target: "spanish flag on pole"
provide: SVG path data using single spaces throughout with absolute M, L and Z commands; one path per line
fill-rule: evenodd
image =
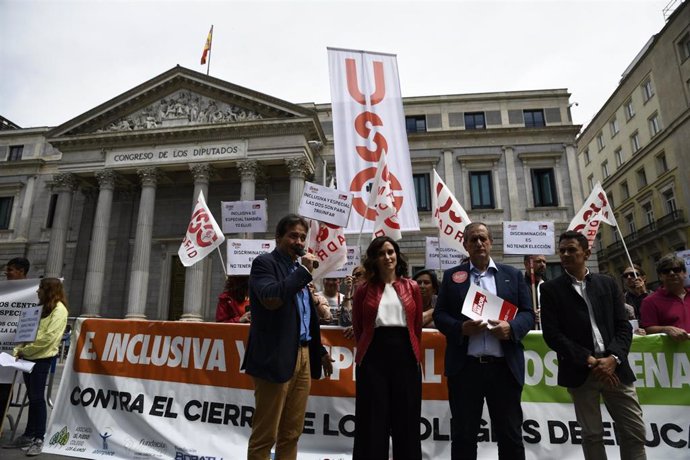
M 207 63 L 207 58 L 210 52 L 212 44 L 213 26 L 214 25 L 212 25 L 208 34 L 207 39 L 204 46 L 203 52 L 200 63 L 203 65 Z

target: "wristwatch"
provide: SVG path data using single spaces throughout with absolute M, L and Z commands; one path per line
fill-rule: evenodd
M 610 356 L 614 358 L 617 364 L 620 365 L 621 363 L 621 361 L 619 357 L 613 354 L 610 354 Z

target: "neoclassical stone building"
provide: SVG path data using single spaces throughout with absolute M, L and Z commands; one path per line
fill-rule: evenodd
M 190 268 L 182 267 L 176 255 L 197 194 L 203 190 L 212 211 L 219 220 L 221 201 L 268 199 L 269 233 L 252 235 L 257 238 L 272 238 L 272 229 L 283 214 L 297 211 L 305 180 L 322 183 L 331 179 L 335 166 L 329 104 L 294 104 L 178 66 L 59 126 L 51 128 L 2 129 L 0 137 L 0 264 L 15 256 L 27 256 L 32 262 L 31 276 L 63 276 L 68 289 L 71 314 L 125 318 L 213 320 L 217 295 L 222 291 L 224 276 L 217 254 Z M 562 231 L 584 200 L 575 154 L 575 137 L 580 127 L 571 123 L 567 89 L 404 98 L 404 103 L 421 231 L 405 235 L 401 243 L 414 269 L 424 266 L 425 236 L 436 236 L 430 209 L 431 170 L 435 168 L 474 220 L 489 222 L 495 235 L 494 252 L 498 258 L 521 266 L 521 257 L 501 255 L 503 220 L 554 220 L 558 231 Z

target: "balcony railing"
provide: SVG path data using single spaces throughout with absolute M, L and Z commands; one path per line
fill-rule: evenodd
M 625 235 L 625 240 L 628 247 L 631 248 L 637 245 L 644 244 L 650 237 L 670 229 L 674 226 L 686 222 L 682 210 L 676 210 L 667 214 L 656 221 L 652 222 L 646 226 L 635 231 Z M 605 259 L 609 257 L 616 256 L 618 252 L 623 250 L 622 242 L 618 240 L 609 245 L 605 248 L 600 249 L 597 253 L 599 259 Z

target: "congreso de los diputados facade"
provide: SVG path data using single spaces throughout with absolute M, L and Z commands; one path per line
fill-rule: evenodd
M 120 95 L 102 95 L 112 99 L 56 127 L 20 127 L 0 116 L 0 266 L 13 257 L 26 257 L 32 262 L 29 277 L 50 276 L 64 277 L 71 315 L 160 320 L 212 321 L 225 278 L 217 253 L 186 269 L 176 255 L 189 222 L 194 199 L 202 190 L 213 213 L 219 217 L 221 201 L 267 200 L 269 232 L 249 236 L 270 239 L 279 217 L 298 209 L 305 181 L 327 184 L 335 174 L 332 114 L 329 103 L 291 103 L 178 65 Z M 472 218 L 489 224 L 494 234 L 494 258 L 522 267 L 522 256 L 502 256 L 502 222 L 507 221 L 554 221 L 556 233 L 563 231 L 590 191 L 583 188 L 576 158 L 575 140 L 581 126 L 572 124 L 568 89 L 536 90 L 410 97 L 403 99 L 420 231 L 405 233 L 400 243 L 413 271 L 425 266 L 425 238 L 438 235 L 431 216 L 431 186 L 434 168 Z M 557 256 L 548 256 L 549 270 L 558 270 Z M 356 244 L 357 235 L 350 235 L 347 242 Z

